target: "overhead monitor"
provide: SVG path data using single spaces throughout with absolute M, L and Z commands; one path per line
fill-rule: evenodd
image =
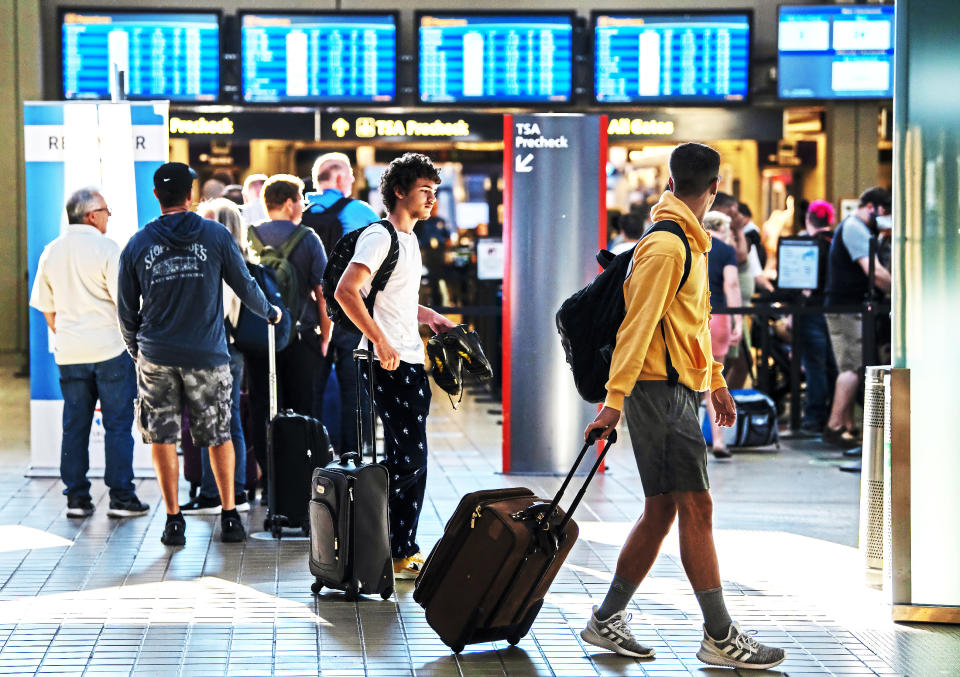
M 366 103 L 391 102 L 396 98 L 397 76 L 397 21 L 395 13 L 258 13 L 244 12 L 241 16 L 241 63 L 243 100 L 257 103 Z
M 893 93 L 894 45 L 894 5 L 889 5 L 780 6 L 778 33 L 778 90 L 780 98 L 795 99 L 857 99 L 890 98 Z
M 573 13 L 488 14 L 443 12 L 439 13 L 418 13 L 419 101 L 425 103 L 565 103 L 571 101 L 573 90 Z
M 116 74 L 121 71 L 127 99 L 166 99 L 176 101 L 214 101 L 219 97 L 220 21 L 217 12 L 92 10 L 64 10 L 60 11 L 61 25 L 62 94 L 65 99 L 108 99 L 118 80 Z
M 750 42 L 751 13 L 746 12 L 674 13 L 648 12 L 594 13 L 592 17 L 593 34 L 594 98 L 597 103 L 685 103 L 737 102 L 745 100 L 749 93 Z
M 788 290 L 817 290 L 823 281 L 819 280 L 820 260 L 820 245 L 816 239 L 800 236 L 780 238 L 778 248 L 778 269 L 777 284 L 778 288 Z

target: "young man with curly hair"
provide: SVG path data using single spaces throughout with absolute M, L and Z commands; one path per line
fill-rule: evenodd
M 387 219 L 370 225 L 358 238 L 354 254 L 337 287 L 335 297 L 349 318 L 363 332 L 360 348 L 372 348 L 379 362 L 374 368 L 376 412 L 384 425 L 385 463 L 390 473 L 390 514 L 391 546 L 396 579 L 413 579 L 420 573 L 424 560 L 415 539 L 426 486 L 427 454 L 426 420 L 429 410 L 431 393 L 424 367 L 424 352 L 418 325 L 427 323 L 434 332 L 445 331 L 455 326 L 450 320 L 418 303 L 422 264 L 418 241 L 413 229 L 417 222 L 429 217 L 437 199 L 436 190 L 441 180 L 438 169 L 426 155 L 407 153 L 392 161 L 380 180 L 380 191 L 388 214 Z M 370 292 L 372 279 L 388 256 L 392 239 L 390 230 L 395 230 L 399 246 L 398 262 L 383 290 L 376 296 L 371 317 L 363 298 Z

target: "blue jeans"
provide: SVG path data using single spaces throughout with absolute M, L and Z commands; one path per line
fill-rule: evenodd
M 99 398 L 101 408 L 101 419 L 105 434 L 105 465 L 104 478 L 112 500 L 126 500 L 136 495 L 133 480 L 133 443 L 132 429 L 136 391 L 136 379 L 134 361 L 125 351 L 116 357 L 97 363 L 58 365 L 64 404 L 62 421 L 61 478 L 65 485 L 64 496 L 85 498 L 89 497 L 91 484 L 86 476 L 89 469 L 89 438 L 96 404 Z
M 799 352 L 806 379 L 806 401 L 804 406 L 802 423 L 804 427 L 818 430 L 823 428 L 829 418 L 830 408 L 837 371 L 837 365 L 832 348 L 825 316 L 821 314 L 799 314 L 795 316 L 794 330 L 798 332 Z
M 229 348 L 231 359 L 229 365 L 233 381 L 231 396 L 231 437 L 235 454 L 235 495 L 245 492 L 246 478 L 246 445 L 241 422 L 240 405 L 244 361 L 242 355 L 232 344 Z M 205 447 L 201 449 L 201 464 L 202 470 L 200 495 L 210 499 L 219 498 L 219 492 L 212 469 L 209 453 L 209 448 Z

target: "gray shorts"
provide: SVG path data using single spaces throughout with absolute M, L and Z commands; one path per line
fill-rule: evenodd
M 863 364 L 862 343 L 862 323 L 861 314 L 825 314 L 839 372 L 858 371 Z
M 195 444 L 200 447 L 220 445 L 230 440 L 232 378 L 228 364 L 210 368 L 188 368 L 159 365 L 148 362 L 141 355 L 137 361 L 137 376 L 138 396 L 135 402 L 135 417 L 144 442 L 148 444 L 176 444 L 180 441 L 181 417 L 185 404 L 189 409 L 191 435 Z
M 651 497 L 675 491 L 701 491 L 709 489 L 706 444 L 701 430 L 699 414 L 700 394 L 683 385 L 670 386 L 666 381 L 640 381 L 625 400 L 624 412 L 645 496 Z

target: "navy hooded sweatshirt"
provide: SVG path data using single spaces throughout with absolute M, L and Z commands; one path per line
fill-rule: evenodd
M 234 290 L 242 302 L 258 315 L 272 319 L 275 312 L 248 271 L 240 251 L 228 230 L 217 222 L 205 219 L 192 212 L 175 212 L 153 220 L 131 238 L 121 253 L 119 265 L 118 310 L 122 335 L 130 354 L 135 358 L 140 355 L 153 364 L 194 368 L 210 368 L 228 363 L 230 359 L 225 335 L 222 284 L 223 280 Z

